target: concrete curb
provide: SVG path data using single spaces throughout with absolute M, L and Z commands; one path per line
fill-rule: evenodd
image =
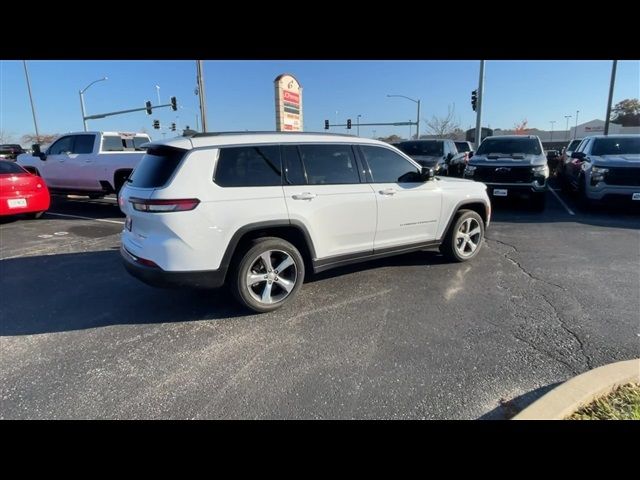
M 600 367 L 582 374 L 565 382 L 542 397 L 514 417 L 513 420 L 561 420 L 573 413 L 581 406 L 589 403 L 595 398 L 606 394 L 616 386 L 631 382 L 640 382 L 640 359 L 633 359 L 614 363 Z

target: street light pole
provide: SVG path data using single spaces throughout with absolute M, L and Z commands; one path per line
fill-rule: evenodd
M 477 150 L 482 140 L 482 129 L 481 125 L 482 121 L 482 108 L 483 100 L 484 78 L 484 74 L 485 60 L 480 61 L 479 81 L 477 93 L 477 115 L 476 119 L 475 140 L 475 149 Z
M 200 103 L 200 108 L 202 129 L 203 133 L 207 131 L 206 114 L 206 106 L 204 85 L 203 72 L 203 61 L 198 59 L 197 64 L 197 75 L 198 91 Z
M 567 115 L 565 116 L 566 122 L 567 140 L 569 139 L 569 129 L 568 124 L 569 126 L 569 119 L 573 116 L 569 115 Z
M 550 142 L 554 141 L 553 140 L 553 134 L 554 124 L 557 122 L 555 121 L 550 121 L 551 125 Z
M 156 91 L 157 89 L 157 93 L 158 105 L 162 104 L 161 103 L 160 91 L 160 87 L 159 85 L 155 85 Z
M 420 113 L 421 99 L 416 100 L 412 98 L 402 95 L 392 95 L 388 94 L 385 96 L 390 97 L 399 97 L 407 99 L 417 104 L 417 115 L 416 128 L 417 126 L 416 135 L 419 140 L 419 123 Z M 409 140 L 411 140 L 411 133 L 410 136 Z
M 576 120 L 574 132 L 574 139 L 577 138 L 577 132 L 578 120 L 579 110 L 577 110 L 576 113 Z
M 606 116 L 604 134 L 606 136 L 608 136 L 609 130 L 611 112 L 615 81 L 617 65 L 617 60 L 613 61 L 612 69 L 610 85 Z
M 32 94 L 29 76 L 27 67 L 26 60 L 23 60 L 23 62 L 25 73 L 28 89 L 29 96 L 32 112 L 33 117 L 36 136 L 36 143 L 39 143 L 40 141 L 39 133 L 37 124 L 36 115 Z
M 87 126 L 85 109 L 84 98 L 84 92 L 88 89 L 94 84 L 101 81 L 105 81 L 108 80 L 108 77 L 103 77 L 92 82 L 83 89 L 79 91 L 81 105 L 81 109 L 83 122 L 84 131 L 87 131 Z
M 359 138 L 359 127 L 360 121 L 359 123 L 360 117 L 363 115 L 358 114 L 357 117 L 357 135 Z

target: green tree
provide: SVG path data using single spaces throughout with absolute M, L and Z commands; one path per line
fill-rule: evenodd
M 640 126 L 640 103 L 638 99 L 626 99 L 619 102 L 613 107 L 612 112 L 613 116 L 611 120 L 612 122 L 626 127 L 629 126 Z

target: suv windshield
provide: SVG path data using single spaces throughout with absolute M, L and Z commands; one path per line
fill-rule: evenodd
M 621 138 L 612 137 L 608 138 L 601 138 L 595 139 L 591 154 L 595 156 L 609 155 L 632 154 L 640 154 L 640 137 L 635 137 Z
M 443 156 L 443 143 L 440 141 L 410 141 L 401 143 L 396 147 L 409 156 Z
M 538 155 L 542 153 L 539 141 L 535 138 L 486 138 L 478 148 L 477 155 L 498 154 L 510 155 L 517 154 L 526 154 Z
M 471 151 L 470 147 L 468 142 L 455 142 L 458 152 L 467 152 Z

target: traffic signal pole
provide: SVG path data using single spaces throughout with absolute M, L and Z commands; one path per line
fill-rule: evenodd
M 481 138 L 482 108 L 483 98 L 484 76 L 484 69 L 485 61 L 481 59 L 480 64 L 480 69 L 478 90 L 477 107 L 477 113 L 475 135 L 475 150 L 477 150 L 481 142 Z
M 145 111 L 150 115 L 150 108 L 147 104 L 145 107 L 105 113 L 92 115 L 84 117 L 84 120 L 105 118 L 105 117 L 123 114 L 141 111 Z M 172 102 L 167 104 L 159 105 L 151 107 L 152 108 L 171 107 L 173 111 L 177 110 L 177 101 L 175 101 L 175 97 L 172 97 Z

